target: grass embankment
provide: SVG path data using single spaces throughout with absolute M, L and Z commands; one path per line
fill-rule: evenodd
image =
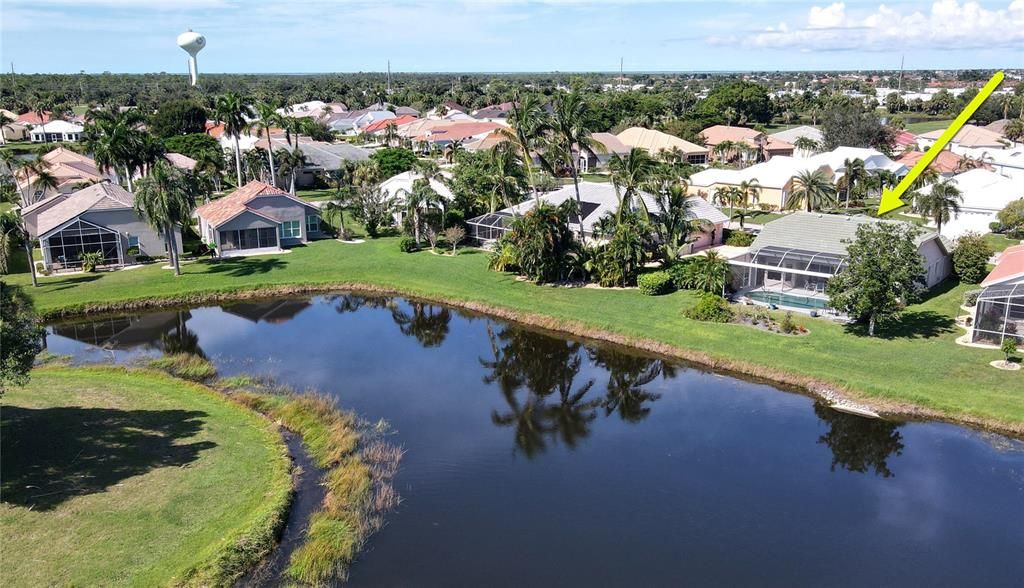
M 3 481 L 0 526 L 4 539 L 4 582 L 6 586 L 72 585 L 227 585 L 271 551 L 291 496 L 290 464 L 281 437 L 267 420 L 201 385 L 185 382 L 154 371 L 104 367 L 83 368 L 44 368 L 35 370 L 27 388 L 9 390 L 2 402 Z
M 383 513 L 395 506 L 399 498 L 390 485 L 402 453 L 397 448 L 377 440 L 362 440 L 354 415 L 338 409 L 331 399 L 309 393 L 297 394 L 287 389 L 273 389 L 244 377 L 222 379 L 216 384 L 236 401 L 277 421 L 300 437 L 316 465 L 325 471 L 323 482 L 326 493 L 321 509 L 311 516 L 303 544 L 292 554 L 286 573 L 291 579 L 305 584 L 320 585 L 331 579 L 347 577 L 349 567 L 356 557 L 366 539 L 381 526 Z
M 926 301 L 909 308 L 902 323 L 873 338 L 826 320 L 797 317 L 795 321 L 811 330 L 808 336 L 789 338 L 740 325 L 699 323 L 685 318 L 681 312 L 695 301 L 693 292 L 678 292 L 669 296 L 646 297 L 633 290 L 574 289 L 532 285 L 486 269 L 487 254 L 470 249 L 455 257 L 399 253 L 397 239 L 386 238 L 354 246 L 325 240 L 279 255 L 184 264 L 181 278 L 156 266 L 109 273 L 42 278 L 40 289 L 28 288 L 41 312 L 53 316 L 172 303 L 195 303 L 233 297 L 257 290 L 269 293 L 360 286 L 452 303 L 507 318 L 580 335 L 602 338 L 812 389 L 829 386 L 866 401 L 884 411 L 949 418 L 1024 433 L 1024 395 L 1018 374 L 988 368 L 988 362 L 1000 358 L 1000 352 L 959 346 L 953 341 L 963 332 L 953 322 L 967 287 L 948 283 Z M 13 283 L 27 284 L 28 275 L 11 276 Z

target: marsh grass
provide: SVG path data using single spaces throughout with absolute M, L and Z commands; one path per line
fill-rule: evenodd
M 331 398 L 311 392 L 299 393 L 266 381 L 236 379 L 218 382 L 236 401 L 268 416 L 301 437 L 314 462 L 325 471 L 323 481 L 326 491 L 321 510 L 312 515 L 303 544 L 293 553 L 286 572 L 293 581 L 319 586 L 330 580 L 346 578 L 350 567 L 368 537 L 383 526 L 385 513 L 399 505 L 400 499 L 391 482 L 404 452 L 381 439 L 387 428 L 380 426 L 370 427 L 350 414 L 339 409 Z
M 208 360 L 197 355 L 181 353 L 165 356 L 150 360 L 145 364 L 150 368 L 165 372 L 173 376 L 192 381 L 199 382 L 208 380 L 216 375 L 216 369 Z

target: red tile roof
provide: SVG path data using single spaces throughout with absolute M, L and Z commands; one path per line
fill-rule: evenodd
M 948 150 L 944 150 L 939 152 L 935 159 L 929 167 L 943 174 L 951 174 L 957 171 L 962 171 L 959 167 L 963 157 Z M 911 169 L 926 153 L 919 151 L 908 151 L 899 156 L 895 161 L 906 166 Z
M 982 286 L 987 286 L 1003 282 L 1018 277 L 1024 277 L 1024 244 L 1008 248 L 1001 254 L 995 267 L 992 271 L 981 283 Z
M 275 195 L 289 198 L 304 206 L 311 207 L 308 203 L 271 185 L 258 181 L 251 181 L 231 194 L 198 207 L 195 211 L 196 215 L 204 219 L 214 227 L 219 226 L 243 212 L 248 210 L 253 213 L 263 215 L 249 209 L 248 205 L 252 200 L 261 196 Z
M 33 125 L 44 124 L 50 121 L 52 112 L 44 111 L 41 118 L 36 112 L 27 112 L 18 116 L 15 122 L 23 124 L 29 124 Z
M 366 126 L 363 130 L 364 133 L 372 133 L 377 131 L 384 130 L 387 126 L 396 125 L 396 126 L 409 123 L 417 119 L 417 117 L 410 115 L 403 115 L 395 118 L 376 121 Z

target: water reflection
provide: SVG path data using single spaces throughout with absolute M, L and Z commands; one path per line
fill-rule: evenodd
M 283 300 L 269 300 L 254 302 L 246 302 L 234 303 L 221 307 L 224 312 L 249 320 L 255 323 L 263 322 L 275 324 L 285 323 L 292 320 L 301 312 L 312 306 L 309 299 L 285 299 Z
M 147 314 L 105 318 L 98 320 L 83 322 L 58 323 L 51 327 L 53 334 L 104 349 L 126 351 L 144 349 L 157 350 L 168 354 L 179 353 L 189 353 L 206 357 L 199 344 L 199 336 L 186 326 L 192 315 L 189 310 L 176 310 Z
M 885 479 L 894 476 L 888 465 L 888 459 L 893 456 L 899 456 L 904 448 L 902 435 L 899 430 L 904 424 L 880 419 L 864 418 L 834 410 L 817 401 L 814 406 L 814 413 L 831 428 L 817 441 L 828 446 L 832 453 L 832 468 L 834 472 L 837 466 L 848 471 L 862 473 L 872 471 Z
M 448 308 L 419 301 L 408 301 L 410 311 L 406 311 L 398 302 L 391 298 L 372 297 L 355 294 L 341 294 L 330 297 L 336 311 L 343 314 L 356 312 L 363 307 L 389 310 L 392 318 L 402 334 L 413 337 L 424 347 L 438 347 L 443 344 L 449 332 L 449 326 L 451 319 L 451 312 Z
M 590 435 L 593 423 L 601 411 L 606 417 L 616 413 L 623 421 L 634 423 L 641 421 L 651 412 L 650 404 L 659 398 L 659 394 L 646 391 L 644 387 L 660 376 L 667 378 L 675 376 L 675 367 L 662 360 L 629 355 L 602 347 L 588 348 L 579 342 L 562 339 L 512 326 L 501 328 L 497 333 L 489 325 L 488 330 L 492 358 L 478 360 L 488 371 L 482 380 L 488 384 L 497 384 L 508 407 L 506 411 L 493 411 L 491 418 L 495 425 L 514 428 L 515 447 L 530 458 L 542 453 L 551 441 L 559 441 L 571 449 Z M 577 382 L 584 358 L 609 373 L 604 397 L 589 397 L 595 382 L 593 378 Z

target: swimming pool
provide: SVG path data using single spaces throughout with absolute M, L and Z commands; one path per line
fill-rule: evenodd
M 827 300 L 819 298 L 758 290 L 749 292 L 745 295 L 753 300 L 768 304 L 774 304 L 781 307 L 812 310 L 823 310 L 827 308 Z

